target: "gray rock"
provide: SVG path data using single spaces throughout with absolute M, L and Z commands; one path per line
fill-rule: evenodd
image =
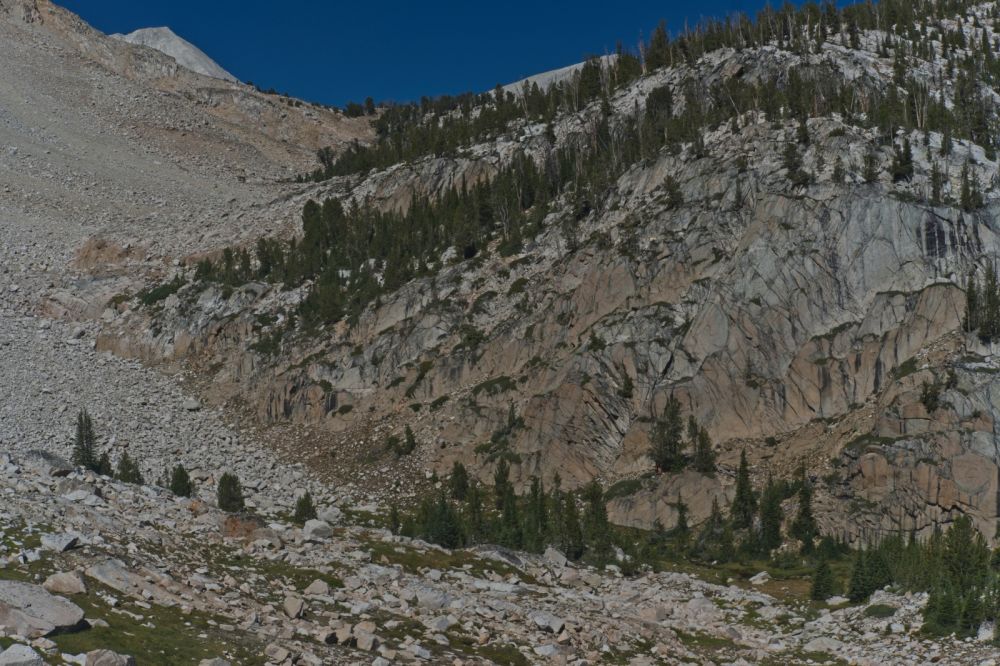
M 325 581 L 317 579 L 304 589 L 303 594 L 315 596 L 325 596 L 329 594 L 330 588 L 328 584 Z
M 4 625 L 19 635 L 30 638 L 36 638 L 62 632 L 70 631 L 81 628 L 84 617 L 84 611 L 64 598 L 52 595 L 40 586 L 16 581 L 0 581 L 0 624 Z
M 294 596 L 287 596 L 283 603 L 283 610 L 288 617 L 294 619 L 301 617 L 304 611 L 305 606 L 303 601 L 301 598 Z
M 211 659 L 206 659 L 199 662 L 198 666 L 231 666 L 230 662 L 220 658 L 213 658 Z
M 67 594 L 69 595 L 86 593 L 87 589 L 83 576 L 77 571 L 71 572 L 63 572 L 50 575 L 42 584 L 43 588 L 49 592 L 55 594 Z
M 333 536 L 333 531 L 329 523 L 321 520 L 312 519 L 306 522 L 302 530 L 303 536 L 306 540 L 321 540 Z
M 803 646 L 803 650 L 807 652 L 826 652 L 832 654 L 836 654 L 845 647 L 842 642 L 827 636 L 820 636 L 809 641 Z
M 548 547 L 543 556 L 547 563 L 557 568 L 562 568 L 566 566 L 568 561 L 565 555 L 558 550 L 552 547 Z
M 436 589 L 427 587 L 421 587 L 416 590 L 416 599 L 419 606 L 433 610 L 437 610 L 446 607 L 450 602 L 450 597 L 445 593 Z
M 45 662 L 37 652 L 28 646 L 20 644 L 14 644 L 0 655 L 0 666 L 44 666 Z
M 558 634 L 564 629 L 565 621 L 546 611 L 537 611 L 530 614 L 530 618 L 532 622 L 541 629 L 551 633 Z
M 46 534 L 41 536 L 41 544 L 43 548 L 59 553 L 64 552 L 73 548 L 80 542 L 77 536 L 65 533 L 60 534 Z
M 87 653 L 86 658 L 85 666 L 135 666 L 136 662 L 132 656 L 119 654 L 109 650 L 102 649 L 93 651 Z

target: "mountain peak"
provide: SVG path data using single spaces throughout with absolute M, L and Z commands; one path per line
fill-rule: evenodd
M 170 28 L 166 26 L 140 29 L 126 35 L 120 34 L 115 34 L 111 36 L 132 44 L 146 46 L 157 50 L 175 59 L 179 65 L 197 73 L 207 76 L 232 82 L 238 82 L 237 78 L 225 70 L 198 48 L 178 35 Z

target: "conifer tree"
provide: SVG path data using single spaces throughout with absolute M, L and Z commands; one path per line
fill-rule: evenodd
M 909 181 L 912 177 L 914 173 L 913 155 L 911 145 L 909 138 L 905 138 L 902 146 L 896 145 L 891 168 L 891 174 L 894 182 Z
M 423 531 L 425 537 L 429 542 L 434 543 L 446 548 L 453 549 L 459 547 L 462 543 L 462 533 L 460 521 L 456 512 L 442 490 L 438 495 L 437 501 L 433 505 L 426 520 Z
M 230 513 L 236 513 L 242 511 L 245 507 L 245 503 L 241 484 L 238 478 L 233 473 L 226 472 L 220 477 L 217 488 L 217 500 L 219 508 L 224 511 Z
M 677 521 L 671 533 L 675 539 L 682 548 L 686 547 L 690 537 L 690 526 L 688 520 L 689 508 L 679 493 L 677 499 L 673 506 L 677 513 Z
M 531 485 L 527 499 L 524 514 L 524 548 L 530 552 L 541 553 L 546 544 L 548 536 L 548 511 L 545 492 L 542 483 L 538 477 L 532 477 Z
M 568 559 L 576 561 L 582 557 L 585 547 L 582 527 L 575 498 L 571 495 L 566 495 L 563 510 L 563 521 L 561 550 Z
M 812 510 L 812 486 L 806 478 L 802 478 L 798 497 L 799 503 L 797 516 L 791 526 L 791 534 L 802 543 L 802 549 L 804 553 L 811 553 L 814 546 L 814 540 L 818 532 L 815 519 Z
M 861 550 L 857 554 L 850 578 L 848 596 L 852 602 L 857 603 L 866 600 L 871 593 L 872 588 L 868 563 L 868 558 L 865 550 Z
M 468 474 L 466 469 L 462 463 L 456 460 L 453 465 L 452 471 L 449 482 L 451 498 L 460 501 L 464 501 L 468 492 L 469 482 Z
M 96 439 L 91 418 L 86 409 L 81 409 L 77 417 L 75 441 L 73 451 L 73 464 L 97 472 L 98 458 L 96 451 Z
M 828 561 L 825 559 L 821 559 L 813 575 L 810 593 L 810 598 L 817 601 L 824 601 L 835 594 L 835 583 L 832 571 Z
M 509 479 L 509 464 L 502 456 L 497 463 L 494 474 L 494 490 L 496 507 L 499 511 L 503 508 L 504 502 L 508 493 L 513 495 L 513 489 Z
M 515 549 L 520 549 L 523 545 L 523 535 L 521 521 L 515 494 L 512 487 L 507 486 L 501 502 L 501 516 L 498 536 L 501 545 Z
M 309 520 L 317 519 L 317 512 L 310 493 L 306 491 L 296 502 L 293 519 L 295 523 L 303 524 Z
M 478 483 L 472 482 L 469 487 L 466 497 L 466 503 L 464 513 L 465 530 L 467 543 L 476 544 L 483 542 L 487 535 L 487 527 L 482 504 L 482 493 Z
M 109 455 L 105 450 L 101 455 L 94 470 L 97 474 L 108 477 L 114 477 L 114 470 Z
M 401 522 L 398 508 L 394 503 L 390 507 L 389 518 L 388 516 L 389 529 L 392 534 L 399 534 L 400 532 Z
M 602 489 L 596 481 L 592 482 L 583 488 L 582 495 L 585 502 L 584 527 L 588 549 L 596 562 L 605 563 L 610 558 L 611 548 L 611 531 Z
M 783 520 L 783 511 L 781 506 L 782 498 L 780 488 L 770 478 L 762 496 L 760 507 L 760 546 L 763 552 L 768 553 L 781 545 L 783 539 L 781 528 Z
M 137 484 L 141 485 L 144 482 L 142 474 L 137 465 L 125 451 L 121 457 L 115 474 L 115 478 L 120 481 L 127 483 Z
M 170 489 L 173 494 L 179 497 L 190 497 L 193 493 L 193 486 L 189 474 L 182 464 L 178 464 L 172 471 L 170 482 Z
M 700 473 L 709 476 L 714 475 L 715 469 L 715 455 L 710 437 L 706 429 L 701 426 L 697 431 L 693 462 L 694 469 Z
M 738 469 L 735 495 L 730 511 L 730 513 L 734 528 L 743 529 L 751 527 L 757 511 L 756 497 L 750 479 L 746 450 L 741 450 L 740 464 Z
M 676 397 L 672 396 L 668 400 L 661 417 L 657 422 L 653 430 L 652 457 L 658 471 L 675 473 L 683 470 L 685 461 L 682 451 L 682 431 L 681 406 Z

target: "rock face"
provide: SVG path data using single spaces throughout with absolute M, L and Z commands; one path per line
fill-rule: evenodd
M 194 45 L 175 34 L 170 28 L 165 27 L 139 29 L 126 35 L 116 34 L 111 36 L 131 44 L 149 47 L 161 52 L 173 58 L 179 65 L 199 74 L 236 83 L 237 79 L 225 70 Z
M 51 594 L 41 587 L 31 584 L 14 581 L 0 581 L 0 624 L 12 629 L 18 634 L 30 638 L 35 638 L 79 629 L 83 623 L 84 613 L 79 607 L 65 599 Z

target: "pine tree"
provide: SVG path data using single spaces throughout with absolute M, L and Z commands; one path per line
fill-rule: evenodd
M 582 494 L 585 504 L 584 518 L 583 522 L 588 550 L 595 561 L 599 563 L 607 563 L 611 553 L 611 531 L 602 489 L 596 481 L 592 482 L 583 488 Z
M 672 395 L 666 403 L 663 414 L 654 427 L 651 455 L 658 472 L 671 472 L 675 473 L 683 470 L 685 462 L 682 450 L 682 431 L 681 408 L 679 401 Z
M 457 514 L 442 490 L 438 495 L 437 501 L 429 510 L 424 526 L 423 532 L 426 540 L 446 548 L 453 549 L 459 547 L 462 543 L 462 533 L 461 524 Z
M 817 601 L 824 601 L 835 594 L 835 583 L 829 562 L 824 558 L 819 563 L 813 575 L 810 593 L 810 598 Z
M 388 520 L 389 525 L 388 526 L 391 533 L 395 534 L 399 534 L 401 525 L 400 516 L 397 506 L 394 504 L 391 504 Z
M 804 553 L 811 553 L 814 546 L 814 540 L 818 532 L 815 519 L 812 510 L 812 488 L 807 479 L 803 478 L 800 487 L 798 512 L 794 521 L 791 526 L 791 535 L 802 542 L 802 549 Z
M 901 146 L 896 146 L 891 167 L 891 173 L 894 182 L 909 181 L 912 177 L 914 173 L 913 155 L 910 141 L 907 137 Z
M 965 165 L 962 171 L 961 178 L 960 201 L 961 208 L 968 213 L 982 208 L 984 204 L 983 198 L 977 176 L 971 172 L 969 166 Z
M 872 591 L 868 562 L 868 558 L 865 549 L 858 552 L 853 568 L 849 584 L 848 598 L 855 603 L 859 603 L 867 599 Z
M 527 498 L 524 515 L 524 548 L 530 552 L 541 553 L 546 544 L 548 537 L 548 511 L 545 491 L 542 483 L 538 477 L 532 477 L 531 486 Z
M 563 512 L 563 540 L 560 546 L 563 553 L 567 558 L 573 561 L 579 560 L 584 552 L 584 539 L 578 510 L 575 498 L 571 495 L 566 495 Z
M 193 493 L 193 486 L 189 475 L 186 469 L 180 463 L 173 469 L 170 481 L 170 489 L 173 494 L 180 497 L 190 497 Z
M 460 501 L 465 500 L 469 485 L 469 480 L 467 470 L 461 462 L 455 461 L 453 465 L 452 471 L 449 482 L 451 498 Z
M 966 292 L 966 301 L 965 312 L 963 320 L 963 327 L 966 332 L 974 332 L 978 327 L 978 317 L 980 305 L 974 269 L 970 273 L 967 281 Z
M 652 35 L 648 46 L 645 53 L 645 66 L 648 73 L 665 66 L 669 64 L 669 56 L 670 46 L 665 23 L 661 22 L 654 31 Z
M 714 475 L 716 462 L 711 440 L 706 428 L 697 428 L 696 440 L 693 463 L 694 469 L 700 473 L 709 476 Z
M 945 179 L 943 174 L 936 160 L 932 165 L 931 182 L 931 201 L 932 205 L 937 206 L 941 205 L 943 201 L 943 190 Z
M 238 478 L 233 474 L 226 472 L 220 477 L 217 488 L 217 500 L 219 508 L 224 511 L 230 513 L 236 513 L 242 511 L 245 507 L 245 503 L 241 484 Z
M 90 470 L 97 471 L 98 459 L 96 452 L 96 439 L 91 418 L 86 409 L 82 409 L 78 414 L 77 418 L 75 444 L 73 450 L 73 464 Z
M 107 477 L 114 477 L 114 470 L 109 455 L 105 450 L 101 455 L 94 470 L 99 475 Z
M 496 507 L 499 511 L 503 508 L 503 504 L 508 493 L 513 494 L 512 486 L 509 480 L 509 463 L 502 457 L 498 460 L 494 474 L 494 490 Z
M 306 521 L 316 519 L 317 513 L 310 493 L 306 491 L 296 502 L 293 521 L 299 524 L 304 524 Z
M 738 469 L 735 495 L 730 511 L 730 513 L 734 528 L 743 529 L 751 527 L 757 510 L 757 502 L 750 478 L 746 450 L 741 450 L 740 464 Z
M 679 493 L 677 499 L 673 505 L 677 513 L 677 520 L 675 525 L 671 532 L 671 534 L 677 543 L 682 549 L 687 547 L 688 542 L 690 539 L 690 527 L 688 519 L 689 508 Z
M 117 470 L 115 474 L 116 479 L 123 482 L 141 485 L 145 482 L 142 475 L 137 465 L 125 451 L 119 461 Z
M 783 520 L 783 511 L 781 506 L 782 498 L 780 490 L 770 478 L 762 496 L 760 507 L 760 546 L 763 552 L 768 553 L 781 545 L 783 540 L 781 528 Z
M 466 542 L 470 544 L 477 544 L 483 542 L 487 535 L 487 527 L 482 504 L 482 493 L 477 483 L 471 483 L 466 496 L 466 503 L 464 513 L 464 518 L 466 538 Z
M 507 486 L 501 501 L 501 516 L 498 536 L 501 545 L 515 549 L 520 549 L 523 544 L 523 532 L 515 494 L 511 486 Z

